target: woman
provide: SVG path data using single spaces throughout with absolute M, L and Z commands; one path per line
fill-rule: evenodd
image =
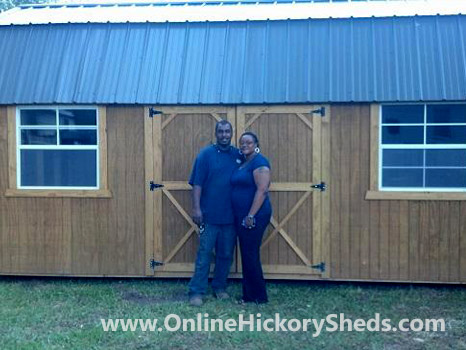
M 240 151 L 244 156 L 244 161 L 238 169 L 233 172 L 231 179 L 233 208 L 236 228 L 240 243 L 243 272 L 243 296 L 239 303 L 248 302 L 264 303 L 268 301 L 260 258 L 260 248 L 263 235 L 271 217 L 272 210 L 268 194 L 268 190 L 270 183 L 270 166 L 268 160 L 260 154 L 258 137 L 252 132 L 244 132 L 239 141 Z

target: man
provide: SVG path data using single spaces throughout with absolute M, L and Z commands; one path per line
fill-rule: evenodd
M 226 283 L 233 257 L 234 248 L 236 243 L 236 233 L 233 225 L 234 221 L 231 200 L 231 193 L 230 176 L 240 162 L 239 150 L 231 145 L 232 131 L 232 126 L 227 120 L 222 120 L 217 123 L 215 128 L 216 144 L 208 146 L 201 150 L 195 161 L 189 182 L 192 187 L 192 219 L 199 227 L 200 238 L 196 261 L 194 274 L 189 284 L 189 303 L 194 306 L 201 306 L 207 290 L 211 258 L 214 247 L 216 257 L 214 275 L 212 286 L 215 296 L 219 299 L 226 299 L 230 297 L 226 292 Z

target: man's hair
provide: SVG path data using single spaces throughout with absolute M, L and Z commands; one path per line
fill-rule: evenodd
M 218 127 L 221 125 L 229 125 L 231 131 L 233 132 L 233 128 L 231 123 L 227 120 L 223 119 L 219 121 L 216 124 L 215 128 L 215 132 L 219 131 L 218 130 Z

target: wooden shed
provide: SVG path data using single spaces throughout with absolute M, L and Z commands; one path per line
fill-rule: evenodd
M 228 119 L 235 128 L 235 138 L 245 130 L 255 131 L 272 166 L 271 200 L 275 211 L 262 245 L 262 257 L 266 278 L 466 283 L 466 30 L 465 5 L 458 1 L 362 1 L 339 2 L 310 0 L 297 3 L 257 1 L 89 4 L 85 3 L 25 6 L 0 14 L 0 269 L 0 275 L 24 275 L 162 277 L 190 277 L 197 247 L 196 228 L 190 217 L 190 187 L 187 182 L 194 157 L 202 147 L 214 141 L 213 128 L 217 120 Z M 237 258 L 232 267 L 232 277 L 241 277 L 241 260 Z

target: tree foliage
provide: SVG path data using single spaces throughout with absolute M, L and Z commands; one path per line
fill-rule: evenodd
M 47 0 L 0 0 L 0 12 L 3 11 L 10 9 L 19 5 L 26 4 L 34 4 L 48 2 L 53 2 L 55 1 Z

